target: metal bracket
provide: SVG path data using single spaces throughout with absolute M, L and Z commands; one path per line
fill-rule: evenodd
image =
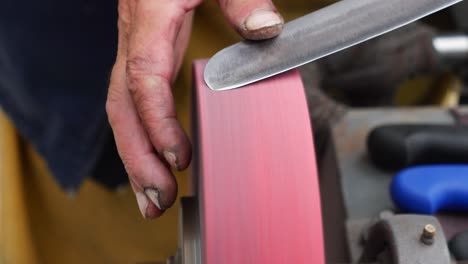
M 358 263 L 362 263 L 403 264 L 414 263 L 437 264 L 451 264 L 450 255 L 442 228 L 435 217 L 422 215 L 385 215 L 369 229 L 365 237 L 365 246 Z
M 180 204 L 179 238 L 179 247 L 176 255 L 167 259 L 166 264 L 201 264 L 201 253 L 200 230 L 200 223 L 197 197 L 182 197 Z

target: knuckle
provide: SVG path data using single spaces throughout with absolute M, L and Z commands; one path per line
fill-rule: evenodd
M 141 96 L 136 96 L 134 99 L 136 105 L 138 110 L 139 114 L 143 120 L 143 121 L 147 126 L 151 123 L 158 122 L 152 120 L 158 119 L 156 114 L 158 110 L 157 107 L 149 97 Z
M 127 81 L 129 90 L 133 93 L 137 93 L 142 92 L 143 88 L 167 88 L 172 72 L 165 68 L 170 68 L 171 63 L 162 60 L 158 61 L 154 61 L 150 59 L 145 56 L 136 56 L 128 59 L 126 66 Z M 152 91 L 157 91 L 162 89 L 152 89 Z
M 139 103 L 138 110 L 143 120 L 143 124 L 148 130 L 151 136 L 162 137 L 167 136 L 166 132 L 174 130 L 175 114 L 172 108 L 164 105 L 159 105 L 154 103 L 153 101 L 147 100 L 147 103 Z
M 130 86 L 136 86 L 131 89 L 139 89 L 136 87 L 143 85 L 149 85 L 155 87 L 171 80 L 173 60 L 170 59 L 163 56 L 156 59 L 152 58 L 151 54 L 147 54 L 141 55 L 141 50 L 139 55 L 133 55 L 128 57 L 126 64 L 127 81 Z M 159 43 L 162 50 L 166 50 L 170 51 L 173 49 L 170 47 L 164 47 L 164 43 Z
M 168 130 L 165 124 L 166 117 L 162 117 L 157 115 L 153 109 L 149 109 L 149 107 L 144 107 L 144 105 L 140 111 L 140 116 L 141 116 L 143 120 L 143 124 L 147 131 L 150 137 L 157 140 L 159 142 L 161 138 L 167 138 L 168 136 L 166 132 Z
M 148 58 L 141 56 L 135 56 L 127 60 L 126 68 L 127 76 L 127 81 L 129 85 L 129 90 L 133 93 L 138 92 L 139 88 L 143 83 L 144 76 L 150 75 L 150 71 L 152 63 Z

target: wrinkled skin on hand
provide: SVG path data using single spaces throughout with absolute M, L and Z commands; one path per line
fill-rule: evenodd
M 119 154 L 125 166 L 141 212 L 146 219 L 158 217 L 175 202 L 177 195 L 177 184 L 170 168 L 181 170 L 187 168 L 191 159 L 191 145 L 177 118 L 171 86 L 181 65 L 182 59 L 189 40 L 194 9 L 203 0 L 120 0 L 118 25 L 119 33 L 117 57 L 112 72 L 106 107 L 109 121 L 113 130 Z M 276 36 L 282 29 L 283 21 L 270 0 L 217 0 L 229 23 L 246 39 L 264 39 Z

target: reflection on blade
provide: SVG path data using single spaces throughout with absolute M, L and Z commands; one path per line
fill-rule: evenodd
M 283 31 L 279 36 L 273 39 L 259 42 L 245 41 L 235 44 L 220 51 L 208 62 L 204 74 L 205 81 L 212 90 L 226 90 L 236 88 L 280 73 L 331 54 L 375 37 L 410 23 L 430 14 L 454 4 L 463 0 L 343 0 L 334 4 L 285 24 Z

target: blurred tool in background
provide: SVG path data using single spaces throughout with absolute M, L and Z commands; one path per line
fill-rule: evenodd
M 468 163 L 468 126 L 464 125 L 446 125 L 424 124 L 388 124 L 374 128 L 370 133 L 367 139 L 367 147 L 369 156 L 375 164 L 381 168 L 391 170 L 399 170 L 410 166 L 424 164 L 441 164 Z
M 322 87 L 330 94 L 339 100 L 351 106 L 376 106 L 431 105 L 453 106 L 466 101 L 466 84 L 468 80 L 468 48 L 467 5 L 465 0 L 449 8 L 449 12 L 442 12 L 426 19 L 421 22 L 412 24 L 380 37 L 375 41 L 369 41 L 354 47 L 324 58 L 319 61 L 322 75 Z
M 436 28 L 422 23 L 414 23 L 403 28 L 324 58 L 316 62 L 300 67 L 311 107 L 310 111 L 311 117 L 314 121 L 314 128 L 317 151 L 322 154 L 328 134 L 328 124 L 336 122 L 345 112 L 347 107 L 359 107 L 435 105 L 446 107 L 453 107 L 458 105 L 462 97 L 463 90 L 468 80 L 464 74 L 468 69 L 468 45 L 451 45 L 468 39 L 468 35 L 460 34 L 447 36 L 437 33 Z M 323 107 L 312 107 L 318 103 Z M 438 49 L 434 44 L 439 42 Z
M 463 165 L 433 165 L 417 166 L 402 170 L 397 175 L 393 177 L 390 191 L 393 201 L 401 212 L 410 213 L 431 215 L 441 211 L 459 213 L 468 212 L 468 164 Z

